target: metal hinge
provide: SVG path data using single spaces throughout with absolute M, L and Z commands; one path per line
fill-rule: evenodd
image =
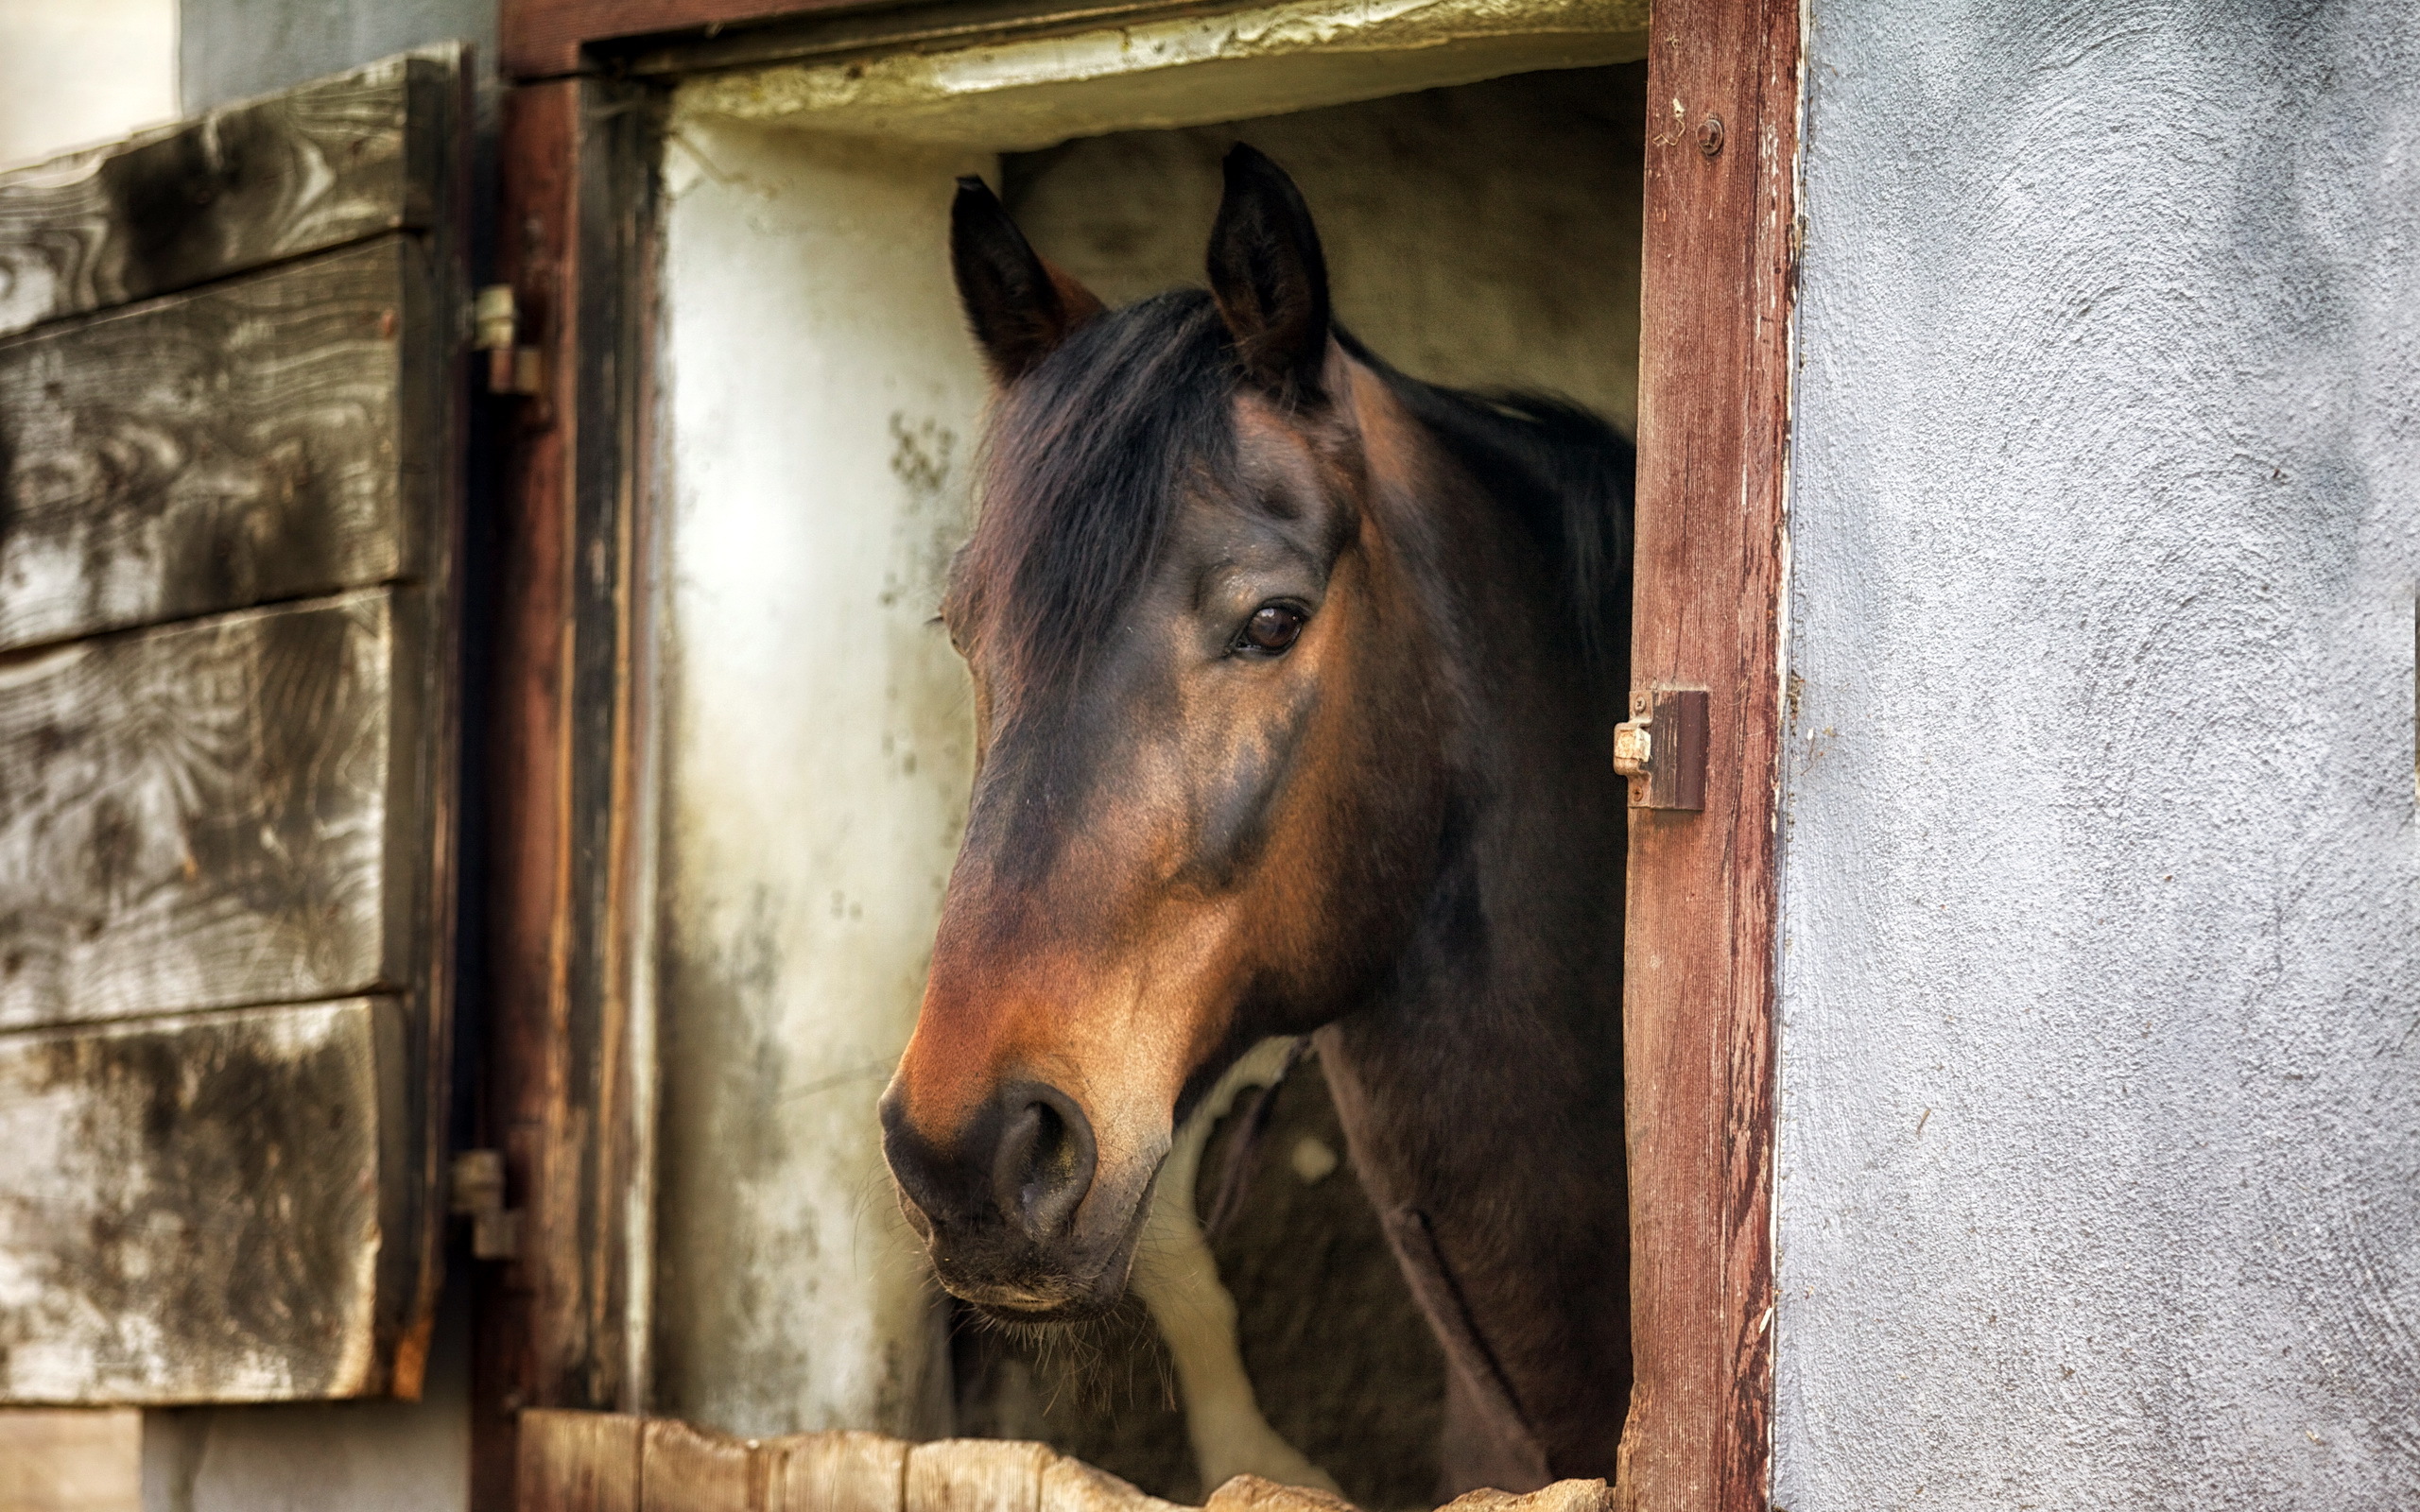
M 1631 698 L 1632 718 L 1616 727 L 1613 760 L 1616 771 L 1630 780 L 1629 803 L 1634 808 L 1689 811 L 1703 811 L 1705 760 L 1708 735 L 1708 694 L 1703 690 L 1659 689 L 1634 691 Z
M 542 353 L 537 347 L 520 344 L 519 318 L 515 289 L 510 284 L 493 284 L 478 289 L 475 299 L 474 350 L 488 353 L 486 382 L 489 391 L 502 395 L 531 397 L 542 393 L 544 374 Z
M 508 1260 L 518 1255 L 522 1213 L 505 1207 L 506 1165 L 501 1151 L 481 1149 L 458 1152 L 452 1160 L 450 1211 L 472 1219 L 472 1252 L 476 1259 Z

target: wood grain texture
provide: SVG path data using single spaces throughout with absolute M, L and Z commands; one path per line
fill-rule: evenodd
M 632 1415 L 535 1409 L 520 1414 L 517 1470 L 512 1502 L 480 1502 L 482 1507 L 496 1509 L 509 1504 L 522 1512 L 636 1512 L 639 1503 L 641 1467 L 646 1419 Z
M 514 1507 L 520 1512 L 1177 1512 L 1174 1504 L 1145 1494 L 1122 1480 L 1033 1442 L 980 1439 L 914 1443 L 872 1433 L 842 1431 L 800 1434 L 762 1440 L 746 1439 L 666 1418 L 562 1410 L 532 1410 L 520 1413 Z M 1323 1493 L 1289 1489 L 1241 1478 L 1230 1485 L 1230 1501 L 1273 1512 L 1351 1512 L 1344 1503 Z M 1535 1512 L 1574 1512 L 1563 1502 L 1545 1502 Z M 1513 1512 L 1529 1512 L 1530 1501 L 1507 1500 Z
M 474 1450 L 475 1484 L 492 1487 L 512 1461 L 510 1403 L 575 1407 L 633 1407 L 646 1383 L 646 1292 L 631 1282 L 648 1233 L 648 1177 L 629 1019 L 632 983 L 650 967 L 627 950 L 634 906 L 634 709 L 639 694 L 641 567 L 633 548 L 645 511 L 647 275 L 654 253 L 647 166 L 651 120 L 646 92 L 609 80 L 585 79 L 517 89 L 507 105 L 503 151 L 508 223 L 521 229 L 498 259 L 545 357 L 547 391 L 521 409 L 509 449 L 501 539 L 502 604 L 493 684 L 494 1015 L 486 1137 L 505 1148 L 512 1190 L 527 1195 L 523 1260 L 483 1291 Z
M 312 999 L 399 987 L 413 979 L 418 869 L 426 851 L 417 763 L 397 748 L 400 730 L 418 730 L 418 717 L 399 704 L 417 691 L 426 645 L 425 610 L 415 590 L 376 590 L 63 646 L 0 663 L 0 1028 Z
M 903 1440 L 868 1432 L 831 1432 L 793 1435 L 767 1441 L 767 1512 L 824 1512 L 828 1509 L 848 1508 L 855 1512 L 901 1512 L 908 1446 Z
M 515 1437 L 538 1418 L 518 1409 L 614 1407 L 569 1387 L 587 1341 L 577 1330 L 580 1279 L 576 1221 L 565 1218 L 551 1112 L 566 1095 L 561 1046 L 567 1033 L 562 913 L 567 882 L 564 825 L 571 546 L 567 399 L 563 366 L 573 348 L 561 310 L 576 277 L 570 226 L 580 142 L 580 84 L 568 81 L 513 88 L 504 101 L 499 156 L 503 225 L 521 229 L 498 239 L 496 277 L 515 288 L 527 341 L 542 352 L 547 390 L 520 406 L 506 437 L 497 524 L 497 610 L 486 776 L 492 793 L 489 994 L 493 1004 L 478 1142 L 506 1153 L 508 1200 L 524 1209 L 520 1260 L 478 1274 L 474 1350 L 473 1504 L 490 1508 L 510 1490 L 522 1455 Z
M 0 650 L 427 574 L 431 529 L 447 456 L 440 392 L 446 322 L 421 240 L 395 236 L 95 319 L 0 343 Z
M 1703 813 L 1633 811 L 1624 1011 L 1632 1179 L 1634 1391 L 1622 1456 L 1627 1504 L 1655 1512 L 1761 1512 L 1767 1503 L 1772 1383 L 1770 1227 L 1773 1145 L 1774 790 L 1780 702 L 1778 656 L 1781 533 L 1788 437 L 1798 113 L 1799 9 L 1794 0 L 1658 0 L 1651 38 L 1633 663 L 1634 687 L 1681 686 L 1710 692 Z
M 428 226 L 445 196 L 459 51 L 449 47 L 398 57 L 265 99 L 241 103 L 121 142 L 0 175 L 0 334 L 175 290 L 392 230 Z
M 908 1453 L 904 1485 L 904 1504 L 908 1512 L 1039 1512 L 1044 1473 L 1057 1456 L 1046 1444 L 976 1439 L 948 1439 L 914 1445 Z
M 671 1418 L 654 1418 L 646 1424 L 640 1485 L 640 1512 L 762 1512 L 765 1495 L 757 1442 L 703 1431 Z
M 26 1402 L 259 1400 L 356 1395 L 380 1389 L 382 1362 L 410 1298 L 383 1284 L 382 1246 L 403 1231 L 410 1143 L 396 1116 L 404 1077 L 406 1005 L 390 998 L 360 1000 L 0 1037 L 0 1400 Z

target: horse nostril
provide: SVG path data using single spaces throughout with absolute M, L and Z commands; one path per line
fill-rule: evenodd
M 995 1157 L 993 1191 L 1000 1211 L 1010 1223 L 1036 1241 L 1046 1240 L 1066 1229 L 1093 1182 L 1097 1156 L 1092 1131 L 1080 1108 L 1055 1088 L 1029 1084 L 1011 1089 L 1005 1100 L 1011 1109 Z

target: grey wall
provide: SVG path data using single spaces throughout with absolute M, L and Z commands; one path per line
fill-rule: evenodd
M 424 44 L 458 40 L 475 43 L 483 77 L 493 77 L 498 0 L 181 0 L 179 33 L 179 86 L 182 112 L 191 114 L 229 101 L 272 92 Z
M 2402 0 L 2337 5 L 1818 0 L 1808 39 L 1805 269 L 1792 506 L 1783 893 L 1776 1503 L 1789 1508 L 2409 1508 L 2420 1493 L 2420 853 L 2413 802 L 2414 583 L 2420 576 L 2420 14 Z
M 142 1512 L 460 1512 L 468 1506 L 470 1466 L 470 1315 L 458 1287 L 439 1314 L 422 1399 L 415 1402 L 372 1401 L 152 1410 L 143 1413 L 140 1482 Z

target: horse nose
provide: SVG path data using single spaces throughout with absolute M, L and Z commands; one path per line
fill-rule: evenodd
M 1040 1082 L 1019 1081 L 1005 1085 L 944 1146 L 925 1137 L 907 1115 L 902 1098 L 886 1096 L 881 1108 L 886 1160 L 923 1228 L 987 1227 L 994 1221 L 1037 1244 L 1063 1236 L 1094 1182 L 1098 1155 L 1094 1132 L 1080 1105 L 1062 1090 Z
M 1005 1120 L 991 1165 L 993 1195 L 999 1211 L 1011 1226 L 1037 1242 L 1056 1237 L 1067 1230 L 1093 1182 L 1098 1159 L 1094 1136 L 1082 1108 L 1064 1092 L 1044 1084 L 1027 1082 L 1004 1093 Z

